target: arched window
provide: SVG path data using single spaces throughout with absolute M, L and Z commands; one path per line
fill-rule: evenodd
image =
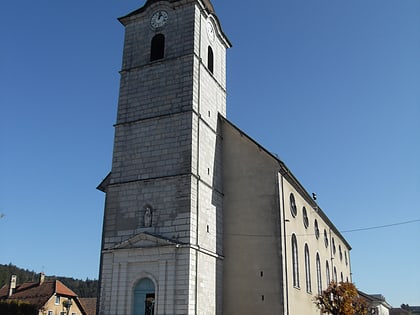
M 345 282 L 344 281 L 343 273 L 341 271 L 340 276 L 341 282 Z
M 134 289 L 134 296 L 133 315 L 154 315 L 155 295 L 155 287 L 153 282 L 148 278 L 142 278 L 136 285 Z
M 154 61 L 156 60 L 163 59 L 164 57 L 165 43 L 165 38 L 163 34 L 158 34 L 153 37 L 153 38 L 151 42 L 151 46 L 150 61 Z
M 295 287 L 299 287 L 299 272 L 298 257 L 298 253 L 297 240 L 295 234 L 293 234 L 292 237 L 292 254 L 293 274 L 293 284 Z
M 339 282 L 336 280 L 338 279 L 337 276 L 337 271 L 335 266 L 333 270 L 333 275 L 334 279 L 333 279 L 335 283 Z
M 309 294 L 311 291 L 311 277 L 310 266 L 310 262 L 309 249 L 307 244 L 305 244 L 305 264 L 306 282 L 306 290 Z
M 329 286 L 331 282 L 330 271 L 329 264 L 327 260 L 326 262 L 326 274 L 327 286 Z
M 321 294 L 322 292 L 322 284 L 321 269 L 321 265 L 320 260 L 319 253 L 317 253 L 316 258 L 316 262 L 317 280 L 318 294 Z
M 213 74 L 214 70 L 214 56 L 212 48 L 209 45 L 208 48 L 208 55 L 207 66 L 209 71 Z

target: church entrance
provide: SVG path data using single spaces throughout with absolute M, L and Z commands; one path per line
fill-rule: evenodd
M 155 295 L 155 289 L 154 284 L 151 280 L 147 278 L 142 278 L 137 284 L 134 289 L 134 302 L 133 315 L 154 315 Z

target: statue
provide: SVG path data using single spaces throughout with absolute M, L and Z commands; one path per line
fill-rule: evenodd
M 151 227 L 152 225 L 152 211 L 150 207 L 148 205 L 145 210 L 144 217 L 144 227 Z

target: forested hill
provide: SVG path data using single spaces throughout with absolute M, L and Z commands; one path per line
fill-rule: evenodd
M 54 276 L 50 276 L 46 275 L 46 280 L 52 280 L 56 279 L 59 280 L 76 293 L 80 297 L 97 297 L 98 281 L 89 279 L 83 280 L 75 279 L 67 277 Z M 35 282 L 39 280 L 39 275 L 35 272 L 20 268 L 11 264 L 5 265 L 0 264 L 0 288 L 4 285 L 9 283 L 11 275 L 17 275 L 17 283 L 21 284 L 25 282 Z

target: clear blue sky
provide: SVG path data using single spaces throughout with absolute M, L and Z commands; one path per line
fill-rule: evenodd
M 341 231 L 384 225 L 420 219 L 420 0 L 276 0 L 258 1 L 212 0 L 232 47 L 228 52 L 228 118 L 271 152 L 278 154 L 309 192 L 317 192 L 319 204 Z M 124 30 L 116 18 L 144 5 L 142 0 L 93 0 L 53 1 L 14 0 L 1 2 L 0 97 L 0 212 L 6 215 L 0 219 L 0 263 L 10 263 L 49 275 L 97 278 L 104 200 L 104 194 L 94 189 L 110 170 Z M 353 248 L 351 255 L 353 278 L 358 288 L 368 293 L 382 293 L 394 307 L 404 303 L 420 306 L 420 222 L 384 228 L 344 234 Z

